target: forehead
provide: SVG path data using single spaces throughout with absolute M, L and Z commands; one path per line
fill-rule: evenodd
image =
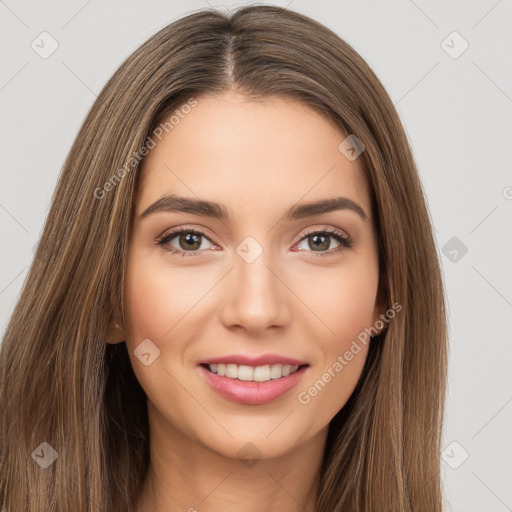
M 360 160 L 349 161 L 338 148 L 347 135 L 324 116 L 297 100 L 279 96 L 253 100 L 237 93 L 226 93 L 221 95 L 210 95 L 197 98 L 197 105 L 173 119 L 172 127 L 150 151 L 144 162 L 137 198 L 136 212 L 140 214 L 149 204 L 165 194 L 173 193 L 221 202 L 236 209 L 232 215 L 262 213 L 262 207 L 282 209 L 278 205 L 289 206 L 300 201 L 311 201 L 343 195 L 357 202 L 371 215 L 366 179 Z

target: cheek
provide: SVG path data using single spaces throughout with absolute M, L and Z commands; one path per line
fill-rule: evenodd
M 154 340 L 158 344 L 171 337 L 181 319 L 183 319 L 198 299 L 197 280 L 187 273 L 173 271 L 149 259 L 143 259 L 135 250 L 127 269 L 124 300 L 126 316 L 126 324 L 128 328 L 130 343 L 137 343 L 137 340 L 148 338 Z
M 126 344 L 135 374 L 149 396 L 157 401 L 158 390 L 165 381 L 170 387 L 175 383 L 166 370 L 173 369 L 173 375 L 182 371 L 189 357 L 190 343 L 200 332 L 203 324 L 198 318 L 199 311 L 207 317 L 215 312 L 215 307 L 205 309 L 205 296 L 215 283 L 216 278 L 206 266 L 203 270 L 198 266 L 178 270 L 170 266 L 163 258 L 145 254 L 143 250 L 136 248 L 130 254 L 126 273 L 124 299 L 126 335 Z M 152 345 L 148 344 L 158 355 L 154 362 L 147 366 L 137 359 L 138 348 L 144 340 L 150 340 L 160 350 L 159 354 Z
M 296 398 L 302 413 L 316 425 L 313 430 L 327 425 L 332 419 L 345 405 L 352 394 L 362 374 L 368 351 L 368 345 L 351 342 L 329 355 L 323 364 L 315 369 L 297 392 Z
M 160 339 L 166 331 L 172 327 L 172 319 L 166 314 L 173 309 L 170 296 L 164 298 L 161 292 L 162 281 L 156 279 L 156 275 L 149 271 L 145 271 L 140 268 L 128 273 L 125 290 L 125 307 L 127 328 L 130 345 L 135 345 L 145 338 L 156 340 Z
M 334 348 L 341 349 L 346 341 L 355 337 L 367 327 L 371 326 L 374 311 L 378 285 L 378 267 L 370 261 L 360 265 L 348 265 L 343 268 L 323 269 L 310 275 L 307 279 L 301 278 L 299 296 L 308 298 L 305 302 L 314 314 L 313 323 L 324 335 L 319 337 L 325 340 L 326 345 L 324 349 Z
M 303 292 L 308 288 L 317 292 L 309 294 L 308 306 L 316 313 L 316 320 L 306 322 L 304 329 L 311 329 L 308 335 L 317 341 L 316 346 L 318 360 L 309 377 L 298 390 L 297 397 L 298 401 L 318 424 L 327 424 L 345 404 L 351 395 L 359 380 L 366 360 L 370 338 L 365 329 L 371 327 L 378 284 L 378 267 L 375 259 L 369 258 L 358 264 L 334 269 L 330 272 L 322 271 L 315 274 L 314 279 L 302 280 Z
M 198 291 L 192 292 L 196 287 L 184 273 L 174 272 L 168 268 L 162 268 L 162 264 L 145 256 L 142 251 L 134 250 L 130 253 L 126 274 L 124 294 L 125 323 L 126 327 L 126 344 L 133 369 L 139 382 L 152 402 L 162 411 L 168 407 L 167 401 L 172 393 L 175 408 L 186 408 L 187 395 L 177 392 L 179 386 L 176 382 L 180 368 L 179 364 L 186 350 L 187 336 L 183 329 L 187 326 L 188 314 L 198 299 Z M 161 352 L 155 357 L 154 346 L 148 344 L 152 361 L 148 366 L 140 361 L 136 353 L 144 340 L 150 340 Z

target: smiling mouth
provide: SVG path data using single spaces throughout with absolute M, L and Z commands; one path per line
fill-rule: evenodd
M 234 380 L 250 382 L 265 382 L 280 379 L 293 374 L 303 368 L 309 366 L 308 364 L 300 365 L 285 365 L 281 364 L 265 365 L 255 367 L 246 365 L 228 364 L 203 364 L 201 366 L 214 374 Z

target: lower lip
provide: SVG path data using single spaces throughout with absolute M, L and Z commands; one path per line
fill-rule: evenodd
M 234 402 L 253 405 L 268 403 L 282 396 L 296 386 L 303 377 L 308 367 L 309 366 L 305 366 L 288 376 L 263 382 L 245 381 L 224 377 L 214 373 L 202 366 L 198 366 L 199 370 L 201 371 L 212 388 L 224 397 Z

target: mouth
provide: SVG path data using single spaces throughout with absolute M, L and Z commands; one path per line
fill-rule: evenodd
M 199 363 L 198 369 L 210 387 L 224 398 L 232 402 L 249 405 L 265 404 L 273 401 L 291 391 L 302 379 L 310 364 L 266 364 L 258 366 L 251 366 L 246 364 L 224 363 L 210 363 Z
M 283 378 L 293 374 L 299 370 L 308 366 L 307 364 L 299 365 L 280 364 L 257 366 L 255 367 L 247 365 L 227 364 L 210 364 L 202 363 L 201 366 L 212 373 L 227 378 L 247 382 L 266 382 Z

